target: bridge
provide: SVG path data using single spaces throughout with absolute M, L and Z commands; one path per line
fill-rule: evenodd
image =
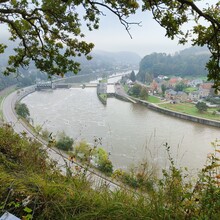
M 51 89 L 66 88 L 88 88 L 97 87 L 99 83 L 69 83 L 65 82 L 67 83 L 60 81 L 62 80 L 57 80 L 53 82 L 52 81 L 42 82 L 38 82 L 36 85 L 36 89 L 34 89 L 38 91 L 43 90 Z M 115 83 L 106 83 L 106 85 L 115 85 Z
M 36 90 L 42 90 L 49 89 L 53 89 L 53 85 L 52 82 L 38 82 L 36 85 L 35 91 Z

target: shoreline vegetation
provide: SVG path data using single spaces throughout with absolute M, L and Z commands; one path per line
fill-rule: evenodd
M 163 171 L 163 175 L 161 179 L 151 175 L 151 171 L 146 163 L 142 165 L 140 169 L 134 170 L 124 178 L 124 184 L 130 183 L 131 186 L 139 187 L 137 191 L 124 188 L 110 189 L 109 183 L 102 183 L 98 187 L 94 187 L 94 180 L 88 179 L 85 171 L 69 169 L 66 164 L 66 175 L 62 174 L 53 161 L 49 158 L 45 149 L 43 150 L 41 144 L 34 140 L 30 140 L 25 134 L 21 137 L 13 131 L 11 127 L 7 125 L 0 128 L 0 200 L 1 204 L 0 209 L 0 216 L 7 211 L 22 219 L 89 219 L 93 220 L 102 219 L 208 219 L 220 219 L 220 175 L 218 162 L 219 154 L 219 142 L 212 143 L 215 152 L 208 157 L 209 161 L 199 175 L 194 181 L 187 179 L 188 174 L 186 170 L 176 168 L 169 150 L 170 146 L 166 145 L 168 155 L 170 163 L 169 169 Z M 114 175 L 122 176 L 118 173 Z

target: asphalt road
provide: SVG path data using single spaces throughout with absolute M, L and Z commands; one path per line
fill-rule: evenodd
M 39 137 L 36 136 L 24 123 L 16 117 L 16 112 L 15 114 L 14 108 L 16 101 L 20 99 L 25 95 L 25 90 L 18 94 L 16 91 L 12 93 L 4 99 L 2 106 L 4 119 L 5 122 L 11 125 L 16 133 L 20 134 L 24 132 L 26 133 L 28 137 L 35 139 L 36 139 L 43 144 L 42 145 L 47 152 L 50 158 L 54 161 L 56 161 L 58 167 L 64 174 L 66 171 L 66 163 L 70 166 L 72 170 L 74 170 L 76 166 L 81 167 L 81 169 L 85 169 L 84 168 L 81 164 L 75 162 L 73 163 L 68 160 L 68 155 L 56 149 L 50 148 L 47 147 L 47 143 Z M 118 189 L 116 188 L 123 187 L 116 183 L 115 183 L 110 180 L 104 176 L 100 173 L 97 172 L 92 169 L 89 169 L 86 173 L 87 179 L 91 181 L 94 188 L 98 187 L 103 184 L 108 185 L 111 190 Z

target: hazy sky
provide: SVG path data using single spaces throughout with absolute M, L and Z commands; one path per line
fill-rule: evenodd
M 96 44 L 95 49 L 99 50 L 114 51 L 114 52 L 121 51 L 132 51 L 137 53 L 142 56 L 154 52 L 160 52 L 173 53 L 175 52 L 191 46 L 191 44 L 189 43 L 185 45 L 179 45 L 177 39 L 173 40 L 168 39 L 165 35 L 165 31 L 157 22 L 153 20 L 150 12 L 144 12 L 139 11 L 136 15 L 133 16 L 128 20 L 137 22 L 142 21 L 142 27 L 136 26 L 132 26 L 130 32 L 132 36 L 132 40 L 123 26 L 120 23 L 117 17 L 111 13 L 107 13 L 107 15 L 101 17 L 100 28 L 91 32 L 86 31 L 86 39 Z M 210 4 L 218 2 L 217 0 L 203 0 L 199 3 L 196 3 L 201 7 L 205 7 L 207 2 Z
M 100 21 L 100 26 L 98 30 L 89 31 L 82 25 L 83 31 L 86 35 L 85 41 L 86 40 L 95 44 L 95 50 L 101 50 L 114 52 L 123 51 L 130 51 L 135 52 L 142 57 L 153 52 L 164 52 L 173 54 L 175 52 L 191 46 L 191 44 L 189 43 L 185 45 L 178 45 L 178 39 L 171 40 L 165 37 L 165 30 L 155 21 L 154 21 L 150 12 L 144 12 L 144 13 L 139 10 L 137 14 L 133 15 L 129 18 L 129 21 L 134 22 L 142 22 L 141 27 L 136 25 L 131 26 L 130 32 L 132 36 L 132 40 L 115 15 L 105 10 L 106 16 L 101 16 Z M 9 35 L 7 28 L 1 25 L 1 33 L 0 42 L 7 42 Z M 213 4 L 220 1 L 218 0 L 201 0 L 198 4 L 198 1 L 196 4 L 203 8 L 207 6 L 207 4 Z M 82 12 L 80 9 L 80 14 Z

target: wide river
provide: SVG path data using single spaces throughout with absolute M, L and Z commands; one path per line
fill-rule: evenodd
M 122 168 L 126 169 L 130 164 L 137 164 L 144 159 L 147 160 L 161 168 L 168 166 L 167 155 L 164 145 L 167 141 L 170 147 L 172 156 L 178 166 L 187 166 L 190 170 L 195 171 L 203 167 L 206 161 L 207 154 L 214 151 L 210 143 L 220 137 L 219 129 L 167 116 L 153 111 L 139 104 L 135 104 L 118 100 L 115 98 L 108 98 L 107 106 L 105 106 L 98 100 L 95 88 L 87 88 L 83 89 L 77 88 L 70 89 L 62 89 L 50 91 L 46 91 L 34 92 L 23 99 L 22 102 L 26 103 L 29 109 L 35 125 L 40 125 L 52 132 L 55 136 L 58 132 L 63 131 L 77 141 L 85 140 L 90 143 L 94 143 L 94 137 L 102 139 L 102 147 L 108 151 L 115 168 Z

